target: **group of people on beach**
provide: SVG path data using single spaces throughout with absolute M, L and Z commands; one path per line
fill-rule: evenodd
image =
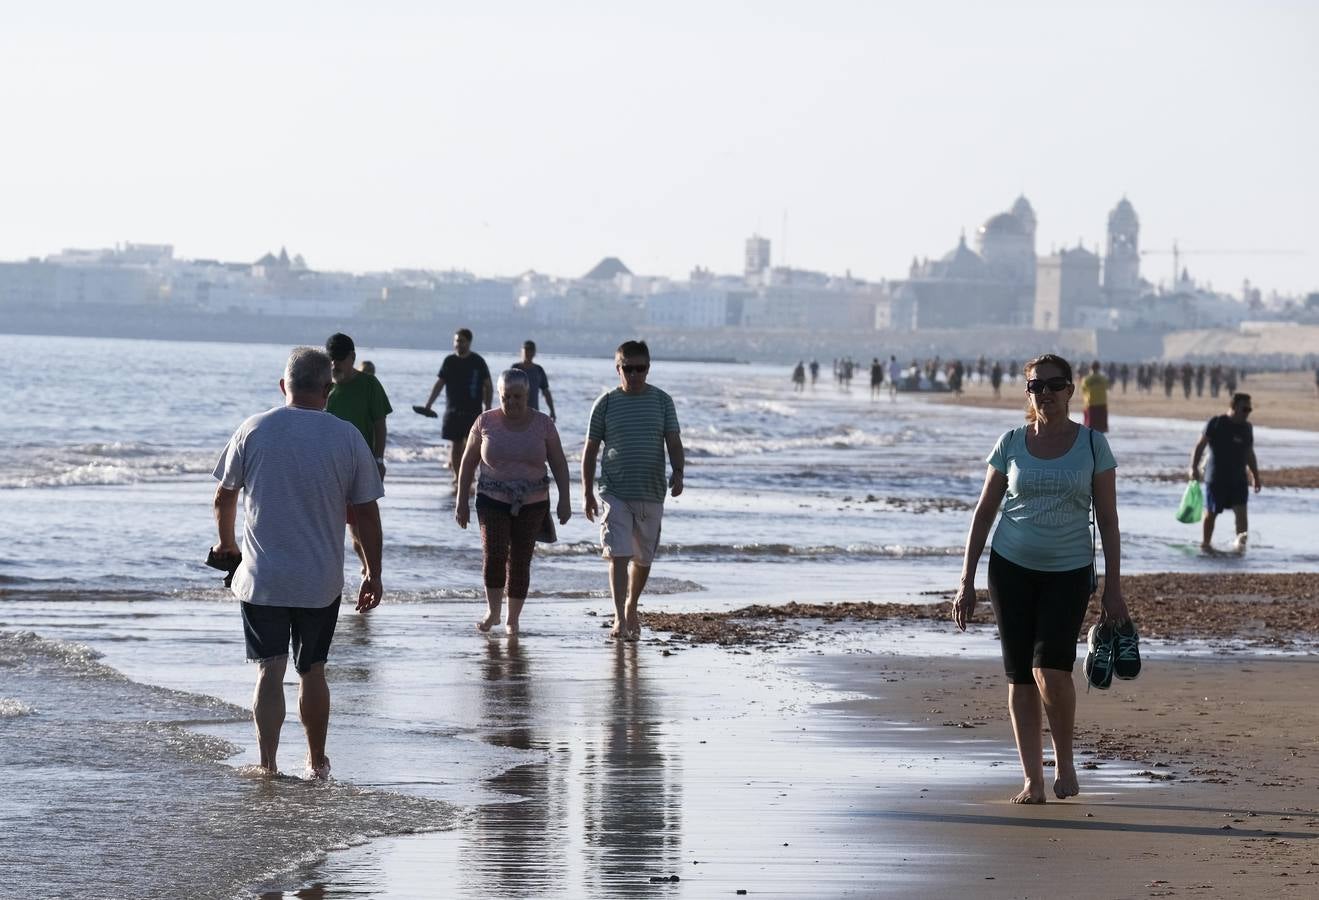
M 285 708 L 282 682 L 291 649 L 299 680 L 299 712 L 308 742 L 307 768 L 313 777 L 328 777 L 331 765 L 324 751 L 330 701 L 324 671 L 342 597 L 345 520 L 362 567 L 355 609 L 364 614 L 380 604 L 382 536 L 377 500 L 383 496 L 385 421 L 392 408 L 375 376 L 356 368 L 353 339 L 336 333 L 320 348 L 296 347 L 279 382 L 286 404 L 246 419 L 233 434 L 216 465 L 215 517 L 219 539 L 211 554 L 231 561 L 234 592 L 241 601 L 247 657 L 260 665 L 252 703 L 262 767 L 273 773 Z M 1073 753 L 1077 636 L 1099 582 L 1095 561 L 1097 527 L 1105 562 L 1099 624 L 1090 630 L 1085 670 L 1088 682 L 1100 687 L 1140 673 L 1138 637 L 1122 595 L 1115 459 L 1099 421 L 1079 425 L 1069 415 L 1077 385 L 1069 362 L 1047 353 L 1023 365 L 1026 425 L 1005 431 L 992 449 L 965 546 L 960 584 L 951 610 L 956 627 L 965 630 L 977 606 L 976 570 L 989 542 L 988 595 L 999 631 L 1011 721 L 1025 781 L 1013 802 L 1045 802 L 1043 730 L 1047 721 L 1055 758 L 1053 793 L 1061 799 L 1079 792 Z M 451 442 L 450 464 L 455 480 L 454 520 L 466 529 L 474 508 L 481 529 L 487 612 L 476 628 L 487 633 L 503 620 L 509 638 L 517 636 L 536 540 L 553 540 L 554 518 L 564 525 L 572 515 L 568 471 L 547 378 L 528 340 L 520 361 L 502 372 L 493 386 L 485 360 L 471 351 L 472 332 L 459 328 L 426 403 L 413 408 L 427 415 L 441 392 L 447 393 L 442 436 Z M 597 397 L 591 409 L 581 467 L 583 513 L 598 525 L 615 609 L 612 636 L 636 641 L 641 629 L 638 605 L 658 549 L 665 497 L 684 491 L 684 453 L 673 398 L 648 382 L 651 355 L 644 341 L 628 340 L 613 355 L 619 385 Z M 1211 509 L 1238 509 L 1238 530 L 1244 533 L 1246 473 L 1260 489 L 1249 424 L 1250 397 L 1238 393 L 1228 414 L 1211 420 L 1193 454 L 1192 475 L 1199 478 L 1203 450 L 1209 449 Z M 246 502 L 242 548 L 234 537 L 239 492 Z M 551 516 L 548 485 L 553 479 L 559 499 Z M 538 410 L 543 395 L 551 412 Z
M 329 337 L 324 348 L 294 348 L 279 383 L 285 404 L 244 420 L 227 444 L 213 472 L 218 484 L 213 505 L 218 537 L 207 562 L 229 572 L 227 583 L 240 600 L 247 658 L 259 664 L 252 706 L 262 769 L 276 773 L 279 736 L 286 715 L 283 680 L 290 654 L 299 677 L 299 713 L 308 743 L 307 770 L 314 778 L 328 778 L 331 766 L 325 751 L 330 692 L 323 672 L 342 600 L 345 522 L 362 567 L 355 609 L 366 614 L 381 602 L 382 531 L 377 501 L 384 495 L 386 418 L 393 410 L 375 374 L 356 368 L 352 337 L 339 333 Z M 498 375 L 496 408 L 487 364 L 471 350 L 472 332 L 459 328 L 426 403 L 413 409 L 429 416 L 441 391 L 447 392 L 442 437 L 451 442 L 450 463 L 456 492 L 454 519 L 466 529 L 474 506 L 481 531 L 487 614 L 476 627 L 486 633 L 499 623 L 507 596 L 506 633 L 516 639 L 536 540 L 554 540 L 546 468 L 551 471 L 559 496 L 554 515 L 562 525 L 572 516 L 568 469 L 557 428 L 547 375 L 535 361 L 535 343 L 526 341 L 521 360 Z M 658 549 L 665 496 L 683 492 L 684 454 L 675 406 L 670 395 L 647 382 L 651 357 L 644 341 L 625 341 L 614 354 L 619 386 L 600 395 L 591 409 L 582 464 L 583 511 L 590 522 L 598 521 L 615 613 L 611 636 L 633 642 L 640 636 L 639 602 Z M 245 503 L 242 545 L 235 535 L 240 493 Z M 550 413 L 539 412 L 539 396 L 544 396 Z

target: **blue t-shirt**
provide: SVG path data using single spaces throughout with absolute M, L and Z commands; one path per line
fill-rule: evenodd
M 1092 563 L 1092 547 L 1089 520 L 1094 475 L 1117 467 L 1105 435 L 1080 426 L 1075 442 L 1067 453 L 1056 459 L 1037 459 L 1027 451 L 1025 426 L 1003 434 L 985 462 L 1007 476 L 1008 484 L 991 545 L 993 550 L 1011 562 L 1028 569 L 1052 572 L 1076 570 Z

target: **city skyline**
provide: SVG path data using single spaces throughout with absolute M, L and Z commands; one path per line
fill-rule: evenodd
M 578 277 L 604 256 L 618 256 L 636 272 L 682 278 L 695 266 L 739 272 L 745 235 L 760 233 L 774 241 L 774 263 L 880 280 L 903 277 L 913 257 L 939 257 L 1020 193 L 1029 197 L 1039 216 L 1038 249 L 1103 243 L 1105 214 L 1124 195 L 1141 211 L 1143 250 L 1169 250 L 1177 240 L 1193 277 L 1235 294 L 1245 277 L 1266 290 L 1303 294 L 1319 287 L 1319 241 L 1309 223 L 1319 188 L 1319 124 L 1302 112 L 1319 90 L 1319 69 L 1307 51 L 1319 36 L 1319 13 L 1301 3 L 1111 5 L 1065 9 L 1034 3 L 883 9 L 839 1 L 804 9 L 773 3 L 689 4 L 631 15 L 597 2 L 551 12 L 524 2 L 453 12 L 404 3 L 367 17 L 345 6 L 236 4 L 224 22 L 159 3 L 131 3 L 111 11 L 83 2 L 4 13 L 0 78 L 26 87 L 0 97 L 11 140 L 0 151 L 0 188 L 9 214 L 0 226 L 0 259 L 43 256 L 65 246 L 106 246 L 125 241 L 173 243 L 179 255 L 250 261 L 283 244 L 320 270 L 461 269 L 489 276 L 536 270 Z M 1152 255 L 1141 266 L 1150 281 L 1167 280 L 1171 259 Z M 1298 255 L 1243 255 L 1248 250 L 1296 250 Z

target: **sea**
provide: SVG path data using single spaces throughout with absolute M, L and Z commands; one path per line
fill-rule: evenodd
M 288 346 L 0 335 L 0 375 L 11 391 L 11 419 L 0 462 L 0 755 L 1 894 L 48 897 L 280 896 L 331 852 L 405 834 L 461 830 L 484 810 L 507 800 L 499 779 L 553 759 L 554 748 L 526 741 L 473 739 L 492 707 L 528 699 L 491 693 L 490 681 L 527 671 L 528 659 L 475 638 L 471 625 L 482 607 L 480 534 L 456 526 L 438 421 L 417 416 L 446 352 L 362 347 L 391 399 L 383 521 L 385 605 L 370 616 L 342 615 L 329 669 L 335 704 L 330 745 L 336 778 L 326 785 L 302 779 L 296 722 L 285 729 L 281 779 L 256 776 L 249 707 L 253 670 L 244 661 L 236 603 L 202 561 L 214 539 L 212 469 L 228 437 L 245 417 L 282 403 L 278 385 Z M 926 602 L 951 596 L 987 455 L 999 435 L 1022 421 L 1018 413 L 943 404 L 918 394 L 873 396 L 861 379 L 842 390 L 823 362 L 820 383 L 796 393 L 790 378 L 795 359 L 772 365 L 666 360 L 657 347 L 649 379 L 674 397 L 687 454 L 686 491 L 667 502 L 661 549 L 644 600 L 647 610 L 719 611 L 763 602 L 872 600 Z M 1197 529 L 1172 517 L 1185 483 L 1159 476 L 1184 471 L 1203 423 L 1113 415 L 1108 436 L 1118 459 L 1123 572 L 1298 571 L 1319 565 L 1312 518 L 1319 490 L 1270 489 L 1253 499 L 1247 555 L 1202 556 Z M 544 671 L 560 673 L 549 697 L 570 721 L 593 690 L 626 679 L 628 664 L 599 653 L 610 607 L 595 528 L 582 517 L 577 470 L 590 404 L 616 381 L 611 359 L 543 355 L 574 480 L 573 518 L 535 558 L 523 645 L 549 647 Z M 724 665 L 747 682 L 711 690 L 712 708 L 820 699 L 764 672 L 765 659 L 735 658 Z M 1312 465 L 1319 456 L 1319 433 L 1255 428 L 1262 466 Z M 496 373 L 517 358 L 514 348 L 484 349 L 476 346 Z

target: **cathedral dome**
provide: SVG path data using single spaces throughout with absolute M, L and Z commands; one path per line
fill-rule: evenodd
M 1027 232 L 1022 221 L 1014 214 L 1005 212 L 993 216 L 984 223 L 979 230 L 980 235 L 1015 235 L 1023 235 Z
M 957 278 L 977 278 L 983 276 L 985 265 L 984 260 L 967 246 L 964 234 L 955 248 L 943 256 L 938 267 L 938 273 L 944 277 Z

